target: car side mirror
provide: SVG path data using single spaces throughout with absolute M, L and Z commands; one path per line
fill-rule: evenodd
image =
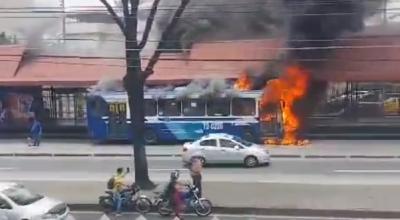
M 240 150 L 241 149 L 240 146 L 237 145 L 233 148 L 236 150 Z

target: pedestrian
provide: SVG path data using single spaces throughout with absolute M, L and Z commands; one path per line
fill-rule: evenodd
M 178 181 L 176 183 L 175 181 L 174 188 L 173 197 L 171 203 L 174 212 L 174 216 L 173 220 L 183 220 L 181 213 L 184 209 L 184 195 L 185 193 L 183 189 L 184 187 L 184 185 Z
M 190 173 L 192 180 L 194 186 L 199 190 L 198 193 L 198 197 L 201 198 L 202 196 L 202 171 L 203 165 L 200 159 L 194 159 L 190 167 Z
M 121 215 L 122 203 L 122 193 L 123 191 L 126 187 L 126 182 L 125 177 L 128 172 L 129 172 L 128 168 L 126 172 L 124 172 L 122 167 L 121 167 L 117 169 L 116 174 L 113 178 L 113 182 L 114 188 L 113 187 L 114 196 L 116 215 L 119 216 Z
M 32 124 L 30 131 L 30 139 L 33 143 L 32 142 L 32 146 L 36 146 L 36 147 L 40 146 L 41 139 L 42 133 L 42 126 L 39 120 L 38 120 L 34 117 L 32 118 L 30 118 L 30 120 Z

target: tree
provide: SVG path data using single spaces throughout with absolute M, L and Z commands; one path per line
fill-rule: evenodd
M 151 8 L 145 25 L 145 29 L 141 41 L 137 40 L 138 26 L 138 14 L 139 0 L 121 0 L 123 14 L 123 18 L 119 17 L 116 12 L 107 0 L 100 0 L 119 27 L 125 38 L 126 58 L 126 74 L 123 79 L 123 84 L 128 96 L 133 137 L 132 143 L 134 150 L 135 178 L 135 182 L 143 188 L 152 189 L 154 185 L 149 177 L 144 138 L 145 132 L 144 86 L 145 81 L 153 72 L 154 67 L 158 61 L 162 52 L 163 45 L 167 38 L 172 32 L 189 2 L 189 0 L 181 0 L 180 4 L 166 27 L 163 31 L 157 48 L 154 53 L 150 58 L 145 68 L 142 68 L 141 56 L 141 52 L 147 43 L 154 20 L 160 1 L 161 0 L 154 0 L 153 4 Z

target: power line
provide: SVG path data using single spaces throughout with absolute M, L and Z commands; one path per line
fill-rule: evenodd
M 176 17 L 180 19 L 183 18 L 200 17 L 205 15 L 201 14 L 196 15 L 191 13 L 195 12 L 204 13 L 208 13 L 207 16 L 212 16 L 221 17 L 230 16 L 226 14 L 250 14 L 259 13 L 261 10 L 239 11 L 190 11 L 190 7 L 189 9 L 185 10 L 185 16 Z M 40 18 L 44 19 L 49 18 L 60 18 L 57 16 L 34 16 L 33 14 L 74 14 L 78 14 L 76 13 L 65 11 L 59 11 L 25 12 L 4 12 L 4 11 L 0 13 L 7 14 L 5 13 L 21 14 L 28 13 L 33 15 L 29 16 L 19 16 L 15 15 L 11 16 L 0 16 L 1 19 L 12 18 L 16 19 L 19 18 Z M 338 12 L 316 13 L 306 13 L 308 12 L 300 13 L 286 12 L 286 10 L 282 10 L 279 14 L 286 15 L 295 17 L 302 16 L 338 16 L 357 15 L 361 13 L 355 12 Z M 379 8 L 377 9 L 371 10 L 377 12 L 382 11 L 388 14 L 397 14 L 400 12 L 400 8 L 394 8 L 388 9 Z M 147 17 L 150 19 L 154 19 L 159 16 L 164 16 L 159 14 L 158 14 L 153 17 Z M 137 19 L 135 16 L 133 17 L 129 17 L 126 19 Z M 82 12 L 80 13 L 83 15 L 86 13 Z M 160 10 L 158 11 L 163 11 L 162 7 Z M 106 14 L 112 18 L 113 16 Z M 167 9 L 170 10 L 177 10 L 175 9 Z M 186 14 L 192 14 L 189 16 Z
M 294 47 L 264 47 L 250 48 L 250 50 L 255 51 L 265 51 L 269 50 L 276 51 L 300 51 L 323 50 L 329 50 L 352 49 L 371 49 L 394 48 L 400 48 L 400 44 L 391 44 L 385 45 L 379 44 L 381 45 L 373 45 L 351 46 L 342 46 L 338 45 L 334 46 L 318 46 Z M 161 51 L 169 52 L 173 52 L 177 51 L 182 52 L 189 52 L 195 50 L 205 50 L 200 48 L 196 49 L 184 49 L 174 48 L 172 49 L 161 49 Z M 27 48 L 19 47 L 25 50 L 41 50 L 41 48 Z M 140 51 L 143 49 L 125 49 L 125 51 Z M 15 54 L 0 54 L 0 56 L 15 56 Z M 12 46 L 8 46 L 10 47 L 19 48 L 13 45 Z M 179 54 L 181 53 L 173 53 L 173 55 Z M 46 56 L 44 55 L 37 55 L 40 56 Z M 214 49 L 210 49 L 211 52 Z M 111 59 L 114 57 L 108 57 Z
M 284 42 L 330 42 L 351 41 L 364 41 L 370 39 L 382 38 L 393 37 L 400 37 L 400 34 L 392 34 L 390 35 L 373 35 L 361 37 L 343 37 L 331 39 L 285 39 Z M 202 41 L 184 41 L 188 43 L 209 44 L 213 44 L 236 43 L 248 43 L 273 40 L 280 40 L 276 38 L 262 38 L 258 39 L 253 39 L 231 40 L 224 40 Z M 105 42 L 116 42 L 125 43 L 125 39 L 123 39 L 121 34 L 121 39 L 106 39 L 84 38 L 46 38 L 38 39 L 41 41 L 82 41 Z M 167 43 L 178 43 L 182 41 L 178 40 L 167 40 L 163 41 L 151 39 L 147 42 L 154 43 L 162 42 Z M 14 38 L 18 41 L 29 41 L 29 38 Z M 180 48 L 172 49 L 173 50 L 181 50 Z M 8 45 L 0 45 L 0 47 L 4 47 Z M 109 34 L 112 35 L 117 35 L 115 34 Z M 10 45 L 13 47 L 15 45 Z M 126 42 L 130 42 L 129 40 Z

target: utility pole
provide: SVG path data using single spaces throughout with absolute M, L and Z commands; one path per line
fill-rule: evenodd
M 383 7 L 383 21 L 384 25 L 386 25 L 388 21 L 387 20 L 387 14 L 388 0 L 384 0 Z
M 60 6 L 62 10 L 62 40 L 65 40 L 66 36 L 66 23 L 65 8 L 65 0 L 60 0 Z

